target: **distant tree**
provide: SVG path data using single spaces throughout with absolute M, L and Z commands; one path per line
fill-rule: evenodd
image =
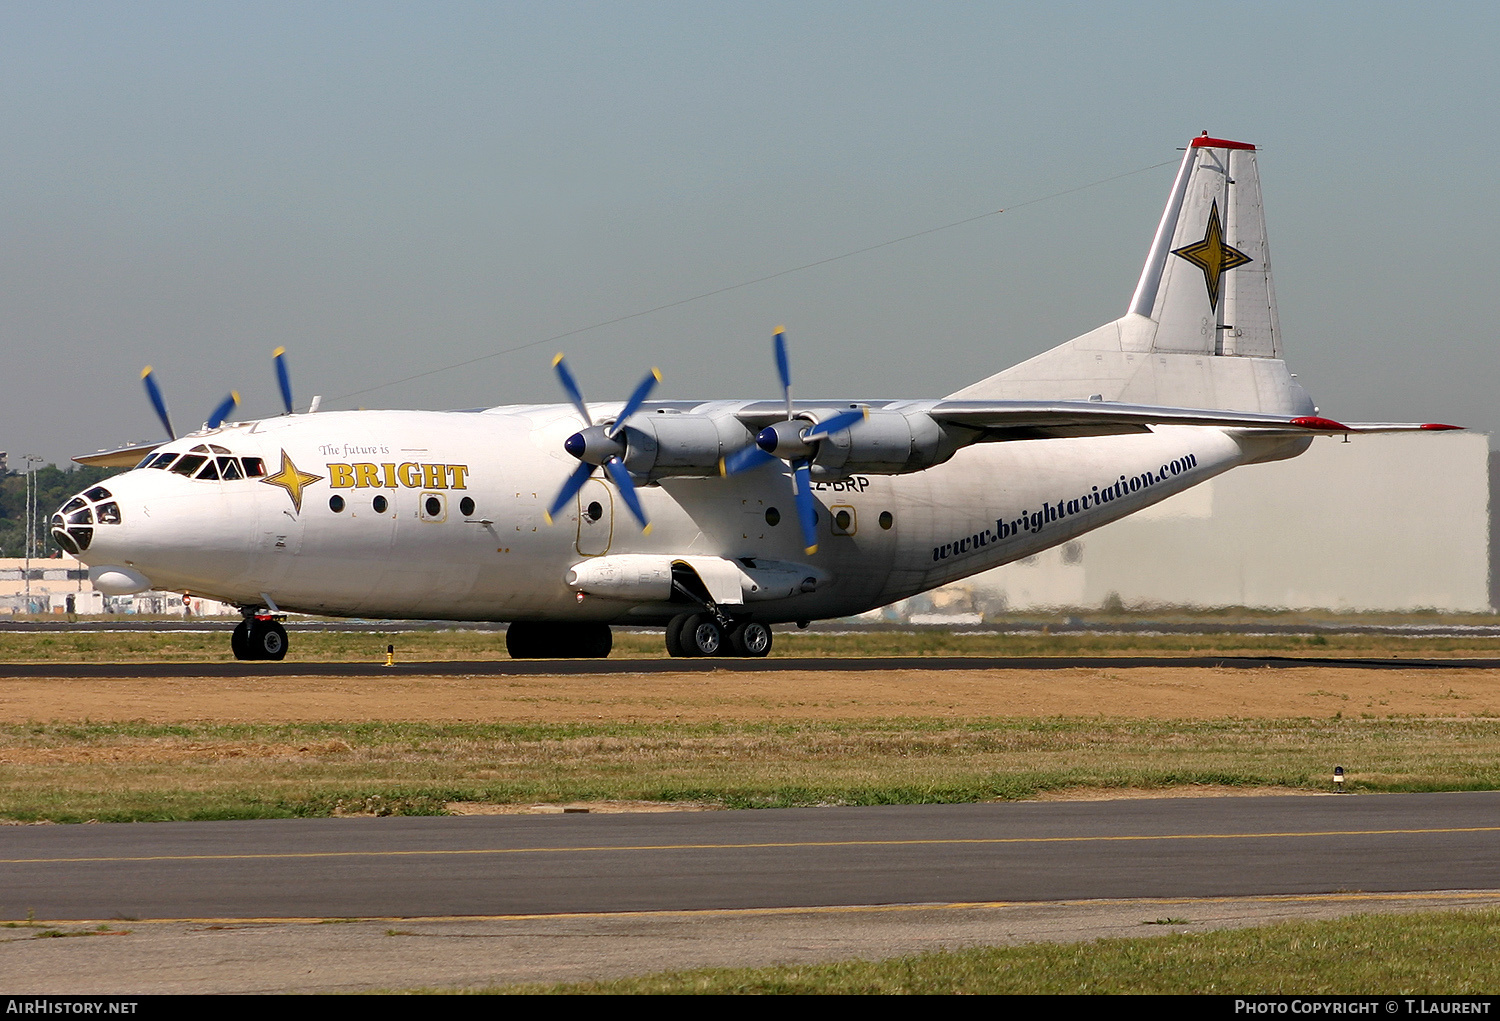
M 48 524 L 51 517 L 68 498 L 97 483 L 127 470 L 123 468 L 104 468 L 74 465 L 62 470 L 52 463 L 34 470 L 34 482 L 36 486 L 36 533 L 44 542 L 38 544 L 43 556 L 55 556 L 61 551 L 51 539 Z M 25 534 L 26 482 L 24 472 L 12 471 L 0 476 L 0 557 L 24 557 Z

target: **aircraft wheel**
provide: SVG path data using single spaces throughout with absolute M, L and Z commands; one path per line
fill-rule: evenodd
M 288 646 L 287 633 L 280 623 L 273 620 L 264 622 L 256 621 L 249 630 L 249 644 L 253 658 L 277 661 L 284 659 Z
M 508 654 L 514 659 L 559 658 L 607 658 L 612 648 L 612 632 L 609 625 L 601 623 L 572 623 L 521 621 L 510 624 L 506 633 L 506 646 Z
M 667 651 L 670 657 L 684 657 L 689 655 L 683 643 L 682 633 L 688 621 L 692 618 L 692 614 L 680 614 L 672 619 L 667 625 L 665 633 L 665 642 Z
M 606 623 L 579 625 L 575 628 L 567 629 L 574 632 L 576 639 L 572 644 L 572 651 L 560 652 L 560 656 L 572 658 L 608 658 L 612 648 L 612 631 Z
M 725 650 L 725 631 L 711 614 L 701 613 L 692 616 L 683 628 L 681 640 L 684 649 L 689 656 L 715 656 L 723 654 Z
M 247 618 L 241 621 L 232 631 L 230 642 L 232 652 L 236 660 L 250 660 L 256 658 L 250 644 L 251 621 Z
M 773 642 L 771 629 L 768 625 L 753 621 L 738 623 L 729 633 L 728 642 L 733 654 L 740 657 L 755 658 L 765 657 L 770 652 Z

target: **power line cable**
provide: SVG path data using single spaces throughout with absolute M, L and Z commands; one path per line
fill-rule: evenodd
M 334 403 L 344 400 L 538 346 L 553 343 L 588 332 L 681 306 L 899 244 L 1028 206 L 1050 201 L 1178 162 L 1174 159 L 1099 179 L 1090 183 L 1020 202 L 885 241 L 658 305 L 447 365 L 403 377 L 331 398 Z

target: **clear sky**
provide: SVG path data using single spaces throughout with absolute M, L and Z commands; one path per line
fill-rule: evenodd
M 243 394 L 242 419 L 279 412 L 269 352 L 287 346 L 299 405 L 444 408 L 561 400 L 548 362 L 562 348 L 591 399 L 622 399 L 650 365 L 662 366 L 664 397 L 776 397 L 770 332 L 785 322 L 800 396 L 937 397 L 1123 314 L 1184 143 L 1201 131 L 1258 144 L 1286 356 L 1325 414 L 1352 420 L 1448 420 L 1498 435 L 1495 260 L 1499 9 L 1495 4 L 1122 3 L 1118 4 L 757 3 L 13 3 L 0 8 L 0 277 L 5 384 L 0 449 L 61 462 L 73 454 L 162 436 L 137 379 L 143 364 L 155 365 L 179 430 L 193 428 L 231 387 Z M 552 342 L 546 338 L 1002 207 L 1011 212 Z M 394 380 L 524 345 L 531 347 L 390 386 Z

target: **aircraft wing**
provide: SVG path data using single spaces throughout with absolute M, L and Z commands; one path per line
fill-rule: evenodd
M 1022 439 L 1108 435 L 1149 431 L 1150 427 L 1175 425 L 1200 426 L 1302 435 L 1312 432 L 1367 433 L 1457 429 L 1461 427 L 1434 423 L 1362 423 L 1346 424 L 1319 416 L 1282 416 L 1256 413 L 1125 404 L 1097 401 L 1052 401 L 1048 402 L 951 400 L 937 402 L 924 412 L 940 424 L 982 430 L 979 442 Z
M 81 464 L 100 467 L 133 467 L 143 459 L 146 454 L 160 446 L 167 441 L 161 441 L 152 443 L 96 452 L 92 454 L 74 456 L 72 460 Z
M 866 407 L 872 412 L 925 415 L 941 426 L 977 432 L 974 442 L 1112 435 L 1147 432 L 1154 426 L 1181 425 L 1253 430 L 1306 436 L 1309 432 L 1362 433 L 1449 430 L 1462 427 L 1433 423 L 1344 423 L 1318 416 L 1283 416 L 1259 413 L 1129 404 L 1086 400 L 1038 401 L 998 400 L 943 400 L 908 402 L 797 401 L 794 412 L 819 420 L 852 408 Z M 785 418 L 785 406 L 777 402 L 758 402 L 738 409 L 735 415 L 747 427 L 756 430 Z

